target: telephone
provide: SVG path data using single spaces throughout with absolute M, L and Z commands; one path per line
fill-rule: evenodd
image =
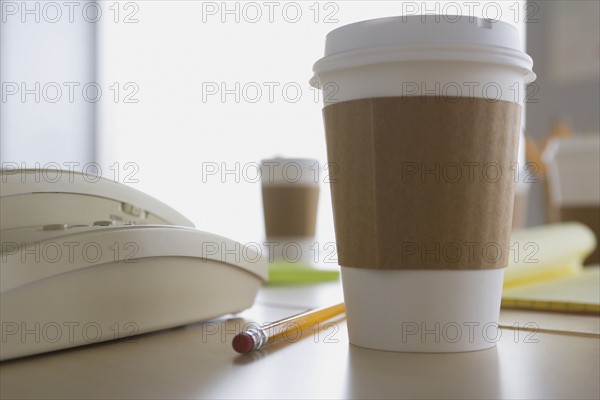
M 64 170 L 54 170 L 52 175 L 42 175 L 36 170 L 0 170 L 0 311 L 1 333 L 0 360 L 8 359 L 125 337 L 200 321 L 243 310 L 252 306 L 260 285 L 267 280 L 267 263 L 260 250 L 217 235 L 195 229 L 193 223 L 169 206 L 133 188 L 102 178 Z

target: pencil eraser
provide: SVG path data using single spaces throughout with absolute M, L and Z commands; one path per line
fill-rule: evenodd
M 234 337 L 232 342 L 232 346 L 235 351 L 239 353 L 248 353 L 254 349 L 255 343 L 253 338 L 249 333 L 243 332 Z

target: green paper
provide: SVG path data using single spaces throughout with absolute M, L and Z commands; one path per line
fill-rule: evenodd
M 268 284 L 271 285 L 298 284 L 303 284 L 314 283 L 337 280 L 339 279 L 339 271 L 335 270 L 327 270 L 317 269 L 305 264 L 297 263 L 290 263 L 282 260 L 278 260 L 269 264 L 269 277 Z

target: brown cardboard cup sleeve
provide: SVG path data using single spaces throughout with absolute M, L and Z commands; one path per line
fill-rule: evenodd
M 339 265 L 347 267 L 378 269 L 460 269 L 469 270 L 502 268 L 507 266 L 513 207 L 515 177 L 512 168 L 516 162 L 521 110 L 519 103 L 469 98 L 444 99 L 432 97 L 389 97 L 354 100 L 328 105 L 323 110 L 327 141 L 328 161 L 335 166 L 337 173 L 331 180 L 331 188 Z
M 279 185 L 263 185 L 262 189 L 263 199 L 263 205 L 267 238 L 280 238 L 284 237 L 301 238 L 309 238 L 315 236 L 317 209 L 319 194 L 319 186 L 315 185 L 309 186 L 303 185 L 281 184 Z

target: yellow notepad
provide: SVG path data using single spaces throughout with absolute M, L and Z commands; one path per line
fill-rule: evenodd
M 584 225 L 577 223 L 563 223 L 515 231 L 511 237 L 511 248 L 514 252 L 505 273 L 502 307 L 506 308 L 600 314 L 600 275 L 599 268 L 582 268 L 583 260 L 596 248 L 596 239 L 592 231 Z
M 600 267 L 590 267 L 576 274 L 556 279 L 504 289 L 502 301 L 502 307 L 524 309 L 581 313 L 600 313 Z

